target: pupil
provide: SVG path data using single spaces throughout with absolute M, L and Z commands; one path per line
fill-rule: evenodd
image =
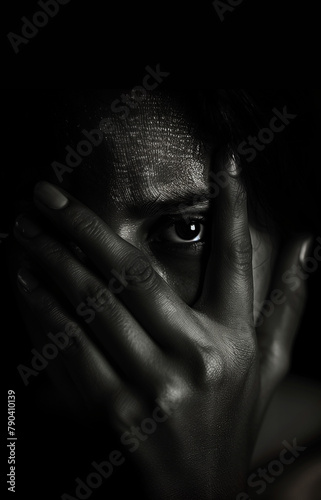
M 176 229 L 176 233 L 181 239 L 190 240 L 194 239 L 199 233 L 200 231 L 200 224 L 197 222 L 190 222 L 186 223 L 185 221 L 181 221 L 175 224 Z

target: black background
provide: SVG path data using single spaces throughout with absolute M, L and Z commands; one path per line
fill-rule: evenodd
M 12 229 L 15 218 L 21 209 L 18 198 L 28 190 L 32 191 L 36 163 L 41 157 L 47 162 L 53 161 L 52 138 L 52 123 L 48 122 L 43 90 L 8 90 L 2 102 L 6 111 L 3 115 L 4 129 L 2 145 L 3 151 L 1 177 L 1 220 L 0 233 L 9 234 L 0 244 L 2 296 L 1 305 L 1 328 L 4 347 L 2 357 L 6 384 L 3 389 L 2 402 L 6 403 L 6 391 L 13 388 L 17 394 L 17 427 L 18 431 L 17 452 L 19 465 L 17 482 L 18 490 L 17 498 L 25 498 L 25 491 L 31 491 L 33 498 L 60 498 L 62 486 L 58 479 L 63 474 L 71 478 L 67 484 L 72 494 L 74 486 L 74 477 L 86 477 L 90 470 L 91 456 L 93 460 L 97 458 L 97 451 L 91 450 L 93 436 L 99 438 L 100 429 L 90 429 L 87 434 L 77 428 L 68 416 L 42 413 L 41 401 L 36 402 L 36 390 L 41 390 L 45 375 L 41 375 L 32 382 L 32 388 L 26 388 L 23 384 L 16 368 L 19 363 L 28 365 L 31 346 L 13 294 L 9 286 L 9 270 L 6 262 L 13 236 Z M 320 332 L 319 312 L 320 304 L 320 283 L 321 273 L 319 268 L 307 281 L 309 292 L 309 299 L 300 331 L 295 344 L 291 373 L 316 380 L 321 380 L 319 340 Z M 311 89 L 309 106 L 317 124 L 320 111 L 321 91 Z M 310 178 L 302 171 L 302 182 L 306 184 L 311 193 L 311 197 L 317 197 L 320 185 L 320 176 L 315 178 L 312 187 Z M 318 162 L 315 145 L 319 131 L 316 127 L 307 146 L 307 157 Z M 73 449 L 74 456 L 68 452 L 65 456 L 64 439 L 68 450 Z M 53 450 L 50 460 L 46 455 L 47 448 Z M 321 236 L 321 230 L 315 227 L 315 236 Z M 77 432 L 82 432 L 82 441 L 80 446 Z M 6 440 L 5 422 L 1 437 Z M 92 498 L 100 498 L 103 493 L 103 487 L 97 495 Z M 318 215 L 314 213 L 312 219 L 318 221 Z M 310 206 L 319 207 L 318 202 Z M 135 490 L 135 486 L 130 486 L 130 490 Z M 48 424 L 51 429 L 48 436 Z
M 51 159 L 50 123 L 38 125 L 45 114 L 38 89 L 46 88 L 50 89 L 86 85 L 113 87 L 131 87 L 140 83 L 145 74 L 145 65 L 154 66 L 159 63 L 164 70 L 171 73 L 167 83 L 185 88 L 235 84 L 248 85 L 305 85 L 318 80 L 319 17 L 313 6 L 290 2 L 278 2 L 246 0 L 221 24 L 210 2 L 153 3 L 131 2 L 131 4 L 93 1 L 82 3 L 71 0 L 70 4 L 60 7 L 60 13 L 15 55 L 6 37 L 9 30 L 19 34 L 22 16 L 31 17 L 38 10 L 37 1 L 7 3 L 1 20 L 2 26 L 1 161 L 0 232 L 9 236 L 0 243 L 1 283 L 1 327 L 3 380 L 1 402 L 6 417 L 7 389 L 14 389 L 17 393 L 17 427 L 19 435 L 17 454 L 19 458 L 18 492 L 14 498 L 59 498 L 59 481 L 55 481 L 62 469 L 70 475 L 70 493 L 73 479 L 82 473 L 73 462 L 73 457 L 64 456 L 63 449 L 57 449 L 57 460 L 47 464 L 45 450 L 49 445 L 53 446 L 59 429 L 65 425 L 65 438 L 71 443 L 75 441 L 75 454 L 86 454 L 87 441 L 80 447 L 70 421 L 54 415 L 45 417 L 34 406 L 28 421 L 24 409 L 33 403 L 16 370 L 17 363 L 28 362 L 31 347 L 13 295 L 8 286 L 9 274 L 6 262 L 15 217 L 19 211 L 17 202 L 21 190 L 32 186 L 33 158 L 46 157 L 49 163 Z M 319 270 L 308 279 L 309 299 L 304 319 L 294 348 L 292 373 L 321 380 L 319 339 L 320 333 L 319 309 L 321 304 L 320 287 L 321 270 Z M 318 146 L 320 137 L 321 91 L 312 89 L 310 109 L 315 113 L 315 130 L 306 150 L 315 150 L 309 161 L 319 162 Z M 312 197 L 320 196 L 320 180 L 311 187 Z M 6 437 L 6 418 L 1 427 L 2 445 Z M 6 491 L 6 478 L 1 474 L 1 490 Z M 44 432 L 48 425 L 53 430 L 49 438 Z M 87 474 L 90 461 L 86 459 L 83 473 Z M 42 382 L 37 380 L 34 385 L 41 386 Z M 2 471 L 8 471 L 5 462 Z M 321 236 L 321 229 L 315 236 Z

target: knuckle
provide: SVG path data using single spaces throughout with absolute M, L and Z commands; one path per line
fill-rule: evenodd
M 215 380 L 216 384 L 221 384 L 225 382 L 230 371 L 229 366 L 228 360 L 226 356 L 218 352 L 216 352 L 212 349 L 208 349 L 204 358 L 204 370 L 205 380 Z
M 135 289 L 140 288 L 145 289 L 149 289 L 153 284 L 155 280 L 155 272 L 152 266 L 145 256 L 135 254 L 133 257 L 125 266 L 125 272 L 126 280 L 128 283 L 127 288 L 131 289 L 131 288 Z
M 227 356 L 230 371 L 235 379 L 241 381 L 250 373 L 255 373 L 258 365 L 259 359 L 256 337 L 256 333 L 253 327 L 246 322 L 239 322 L 237 326 L 224 337 L 224 345 Z
M 252 246 L 249 240 L 245 241 L 240 235 L 236 234 L 231 239 L 227 247 L 225 254 L 225 258 L 230 266 L 240 275 L 246 275 L 252 268 Z
M 38 291 L 34 301 L 33 302 L 33 309 L 38 311 L 42 316 L 45 315 L 49 315 L 55 312 L 56 308 L 56 305 L 53 299 L 48 293 L 44 292 L 44 290 L 40 290 L 42 291 Z
M 101 230 L 100 225 L 98 219 L 94 215 L 83 210 L 78 208 L 77 212 L 73 214 L 72 219 L 72 227 L 73 231 L 77 236 L 81 236 L 84 234 L 88 233 L 92 236 L 97 235 Z
M 93 283 L 91 282 L 86 285 L 84 290 L 82 294 L 81 300 L 85 301 L 88 305 L 94 307 L 96 311 L 101 311 L 108 307 L 112 307 L 114 303 L 112 294 L 107 287 L 99 283 Z
M 82 330 L 78 324 L 70 320 L 65 326 L 64 331 L 66 338 L 66 343 L 61 349 L 62 355 L 73 355 L 77 353 L 84 348 L 85 343 L 85 339 L 84 334 Z
M 140 402 L 130 395 L 127 391 L 121 390 L 115 390 L 112 394 L 111 392 L 109 399 L 112 403 L 112 404 L 108 406 L 112 408 L 112 419 L 113 427 L 120 432 L 126 431 L 127 430 L 134 425 L 140 424 L 143 415 L 147 413 L 146 410 Z
M 52 263 L 61 262 L 63 261 L 65 256 L 64 253 L 63 249 L 59 244 L 58 242 L 53 241 L 49 239 L 45 239 L 42 243 L 40 247 L 40 253 L 43 255 L 47 262 Z
M 220 386 L 220 382 L 224 381 L 228 372 L 229 368 L 226 356 L 224 356 L 211 345 L 199 345 L 192 357 L 192 374 L 194 383 L 198 385 L 204 386 L 214 382 Z
M 174 374 L 176 375 L 169 376 L 166 381 L 164 381 L 160 387 L 157 392 L 157 402 L 166 413 L 169 414 L 175 411 L 184 401 L 188 400 L 192 389 L 187 377 L 181 376 L 178 374 Z
M 257 354 L 254 342 L 250 342 L 242 341 L 242 343 L 237 343 L 225 339 L 223 348 L 219 351 L 211 346 L 201 348 L 200 357 L 201 362 L 198 363 L 199 369 L 199 374 L 198 378 L 202 384 L 208 385 L 214 382 L 216 386 L 225 386 L 232 378 L 236 384 L 242 383 L 249 373 L 252 372 L 252 367 L 256 366 L 257 360 Z
M 240 378 L 247 374 L 252 367 L 255 366 L 258 360 L 257 351 L 256 347 L 254 342 L 247 342 L 243 340 L 237 344 L 233 346 L 231 355 L 233 360 L 233 364 L 236 368 L 236 372 L 239 374 Z

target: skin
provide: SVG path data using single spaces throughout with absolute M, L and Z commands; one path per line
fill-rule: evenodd
M 26 307 L 39 319 L 45 331 L 62 332 L 68 322 L 72 324 L 69 347 L 60 351 L 57 368 L 52 374 L 83 398 L 92 414 L 121 435 L 142 422 L 156 405 L 168 416 L 153 436 L 142 444 L 131 457 L 136 467 L 144 472 L 146 494 L 154 498 L 170 498 L 229 499 L 243 490 L 256 436 L 271 395 L 287 371 L 292 343 L 299 324 L 305 301 L 304 282 L 293 292 L 281 280 L 282 273 L 298 262 L 301 249 L 306 241 L 295 239 L 277 258 L 274 238 L 250 223 L 247 207 L 247 198 L 234 159 L 201 142 L 186 111 L 172 102 L 165 107 L 163 98 L 150 98 L 131 114 L 126 126 L 115 119 L 114 132 L 104 135 L 108 159 L 100 177 L 90 171 L 84 183 L 78 183 L 71 194 L 44 182 L 35 187 L 35 205 L 45 219 L 50 221 L 62 237 L 24 217 L 18 219 L 15 232 L 17 240 L 45 271 L 50 281 L 35 284 L 32 272 L 19 271 L 19 290 Z M 214 203 L 210 195 L 205 203 L 194 203 L 187 213 L 192 216 L 209 213 L 205 243 L 192 246 L 176 240 L 175 227 L 159 226 L 159 219 L 168 210 L 182 218 L 181 203 L 188 190 L 190 203 L 201 193 L 208 193 L 208 175 L 213 161 L 217 171 L 225 171 L 227 182 Z M 281 289 L 286 299 L 258 329 L 252 317 L 258 318 L 257 306 L 265 298 L 269 287 Z M 87 326 L 75 310 L 88 297 L 99 299 L 102 292 L 105 299 L 104 306 Z M 86 257 L 81 262 L 71 250 L 65 239 L 80 247 Z M 127 279 L 121 283 L 113 281 L 115 270 Z M 27 235 L 33 225 L 33 238 Z M 67 384 L 67 373 L 74 385 Z M 39 335 L 34 341 L 41 345 Z
M 211 198 L 208 175 L 215 157 L 215 141 L 205 144 L 201 141 L 187 110 L 179 103 L 164 97 L 152 95 L 139 105 L 138 109 L 131 109 L 131 113 L 124 124 L 113 114 L 108 113 L 108 107 L 100 110 L 100 114 L 111 123 L 110 131 L 103 128 L 106 147 L 108 154 L 96 160 L 104 165 L 91 175 L 85 168 L 84 179 L 73 189 L 72 193 L 102 218 L 116 233 L 148 255 L 154 268 L 179 295 L 189 304 L 193 304 L 199 293 L 206 264 L 206 259 L 201 259 L 205 249 L 166 249 L 165 241 L 158 249 L 150 249 L 147 241 L 147 234 L 164 214 L 166 209 L 172 214 L 180 215 L 180 206 L 193 205 L 186 213 L 197 215 L 209 215 L 210 204 L 215 202 L 215 198 Z M 249 224 L 253 248 L 252 260 L 253 264 L 254 302 L 254 315 L 256 320 L 259 310 L 259 305 L 265 300 L 271 279 L 278 249 L 277 237 L 271 232 L 258 227 L 253 214 Z M 154 200 L 165 202 L 155 214 L 151 215 L 151 205 Z M 206 203 L 195 202 L 202 193 L 210 197 Z M 139 207 L 147 206 L 147 213 L 139 214 Z M 81 126 L 91 129 L 86 122 L 81 122 Z M 172 205 L 169 209 L 165 204 L 172 200 Z M 174 230 L 167 236 L 173 238 Z M 93 128 L 97 128 L 97 123 L 92 123 Z M 187 199 L 180 201 L 185 195 Z M 185 272 L 188 265 L 189 273 Z

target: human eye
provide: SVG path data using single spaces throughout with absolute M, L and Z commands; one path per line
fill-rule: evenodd
M 150 232 L 150 245 L 158 247 L 158 249 L 168 251 L 181 252 L 193 254 L 201 252 L 208 239 L 208 232 L 209 218 L 206 213 L 200 214 L 177 214 L 162 216 Z

